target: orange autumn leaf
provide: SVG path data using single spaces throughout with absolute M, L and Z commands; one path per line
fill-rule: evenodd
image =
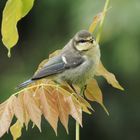
M 79 103 L 74 100 L 73 99 L 71 96 L 67 98 L 67 100 L 69 104 L 70 111 L 70 115 L 82 126 L 82 109 Z
M 98 76 L 102 76 L 106 79 L 109 84 L 110 84 L 115 88 L 117 88 L 121 90 L 125 90 L 124 89 L 119 83 L 116 79 L 115 75 L 112 73 L 111 73 L 106 69 L 105 68 L 102 63 L 101 61 L 96 71 L 96 75 Z
M 56 99 L 52 97 L 54 96 L 50 95 L 49 91 L 46 90 L 42 87 L 41 87 L 38 92 L 39 92 L 40 96 L 40 101 L 41 109 L 43 113 L 43 114 L 46 119 L 50 124 L 54 130 L 57 135 L 57 128 L 58 118 L 59 114 L 58 114 L 59 112 L 58 111 Z
M 33 122 L 39 129 L 41 132 L 41 117 L 42 113 L 40 109 L 36 103 L 34 99 L 33 94 L 28 91 L 25 91 L 24 94 L 23 101 L 24 99 L 24 104 L 27 110 L 27 112 L 30 117 L 30 118 Z
M 96 80 L 94 80 L 96 79 L 92 80 L 88 83 L 85 93 L 86 98 L 91 101 L 95 101 L 99 103 L 103 108 L 108 115 L 109 115 L 109 114 L 106 108 L 103 103 L 103 96 L 101 91 Z
M 59 117 L 61 122 L 65 128 L 68 134 L 68 122 L 70 111 L 68 103 L 63 95 L 61 94 L 56 90 L 55 91 L 54 91 L 56 95 L 57 93 L 57 101 L 59 113 Z
M 28 87 L 16 93 L 17 94 L 19 94 L 17 96 L 13 95 L 6 101 L 4 103 L 0 104 L 0 124 L 6 124 L 1 128 L 2 125 L 0 125 L 0 136 L 4 135 L 9 129 L 12 120 L 14 115 L 21 124 L 25 124 L 26 125 L 26 129 L 28 128 L 28 124 L 30 120 L 41 130 L 41 116 L 43 115 L 50 124 L 51 126 L 54 130 L 57 135 L 58 118 L 61 122 L 65 128 L 68 133 L 68 125 L 69 115 L 71 115 L 82 127 L 82 111 L 83 111 L 90 114 L 91 113 L 89 109 L 93 110 L 90 104 L 82 97 L 78 95 L 71 90 L 70 90 L 68 86 L 66 89 L 66 84 L 61 86 L 50 80 L 48 80 L 44 79 L 39 81 Z
M 30 120 L 30 116 L 28 115 L 27 110 L 25 107 L 24 100 L 24 93 L 23 92 L 19 94 L 17 98 L 18 98 L 21 104 L 23 110 L 24 122 L 26 127 L 26 131 L 28 128 L 28 124 Z
M 78 94 L 74 93 L 76 92 L 74 91 L 73 90 L 67 83 L 63 83 L 63 85 L 61 85 L 62 88 L 70 92 L 71 93 L 73 94 L 71 95 L 74 95 L 69 97 L 71 97 L 73 101 L 73 102 L 78 103 L 81 107 L 83 112 L 85 112 L 89 114 L 91 114 L 90 110 L 94 111 L 90 104 L 90 103 L 87 102 L 83 97 Z M 80 88 L 78 86 L 74 85 L 75 90 L 76 88 L 77 93 L 80 93 Z M 73 98 L 73 97 L 74 96 L 75 97 L 77 98 Z
M 13 96 L 13 101 L 12 106 L 13 112 L 18 120 L 19 120 L 19 121 L 22 125 L 24 121 L 24 111 L 22 107 L 22 103 L 20 102 L 19 98 L 18 98 L 15 96 Z
M 11 108 L 14 97 L 15 96 L 11 96 L 7 101 L 2 104 L 0 104 L 0 138 L 2 136 L 8 131 L 13 118 L 13 115 L 12 108 Z
M 4 102 L 0 104 L 0 116 L 1 116 L 3 112 L 6 105 L 7 105 L 7 101 L 9 100 L 4 101 Z

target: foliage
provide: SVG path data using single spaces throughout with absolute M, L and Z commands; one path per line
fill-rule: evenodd
M 2 33 L 2 40 L 4 44 L 7 48 L 9 52 L 8 53 L 9 58 L 11 54 L 10 55 L 10 50 L 17 42 L 19 37 L 17 29 L 17 24 L 20 19 L 27 15 L 31 8 L 32 8 L 34 1 L 35 0 L 8 0 L 5 7 L 3 12 L 2 25 L 1 31 Z
M 66 82 L 61 85 L 57 84 L 50 79 L 44 79 L 38 81 L 24 89 L 14 94 L 7 100 L 4 103 L 0 104 L 0 138 L 10 129 L 12 135 L 14 140 L 15 140 L 21 136 L 21 132 L 24 125 L 28 128 L 29 121 L 32 121 L 34 126 L 35 124 L 41 132 L 41 117 L 44 116 L 54 130 L 57 136 L 57 131 L 58 121 L 60 121 L 68 134 L 68 128 L 69 116 L 72 116 L 82 127 L 82 112 L 90 114 L 94 111 L 90 104 L 89 104 L 87 100 L 94 101 L 98 102 L 105 110 L 107 114 L 109 114 L 103 103 L 103 98 L 102 93 L 100 89 L 96 80 L 94 79 L 89 82 L 87 86 L 86 90 L 84 94 L 85 98 L 78 94 L 80 90 L 79 87 L 75 87 L 77 92 L 73 91 Z M 96 76 L 103 76 L 107 81 L 110 84 L 114 87 L 123 90 L 123 89 L 120 85 L 116 79 L 114 75 L 106 70 L 101 62 L 100 63 L 96 71 Z M 89 29 L 90 32 L 93 32 L 98 24 L 98 23 L 102 23 L 106 12 L 106 7 L 103 12 L 99 13 L 98 15 L 94 17 L 93 23 L 91 25 Z M 18 36 L 17 29 L 15 28 L 13 36 L 17 38 L 9 40 L 9 39 L 4 40 L 4 36 L 8 38 L 10 34 L 3 34 L 3 42 L 6 41 L 6 46 L 9 50 L 17 42 Z M 22 16 L 21 15 L 16 18 L 12 22 L 15 27 L 17 23 L 21 18 L 26 15 L 32 6 L 30 5 L 29 7 L 23 10 Z M 58 54 L 62 50 L 58 50 L 49 56 L 50 58 Z M 17 119 L 16 123 L 10 127 L 14 115 Z M 38 71 L 49 59 L 45 59 L 39 66 Z M 5 18 L 7 17 L 6 12 L 9 6 L 8 1 L 4 11 Z M 2 32 L 5 32 L 6 29 L 3 27 L 7 24 L 4 23 L 4 15 L 3 20 Z M 100 35 L 97 41 L 99 42 Z M 19 8 L 14 8 L 17 9 Z
M 38 127 L 38 128 L 41 132 L 41 116 L 43 115 L 57 134 L 57 129 L 58 121 L 60 118 L 60 122 L 63 124 L 68 134 L 68 119 L 70 114 L 82 127 L 82 111 L 87 113 L 90 114 L 93 109 L 89 103 L 82 97 L 78 94 L 76 93 L 65 83 L 62 85 L 58 85 L 54 82 L 50 80 L 43 79 L 38 81 L 32 85 L 12 95 L 8 100 L 1 104 L 0 105 L 0 137 L 7 132 L 9 128 L 13 118 L 15 115 L 19 122 L 15 124 L 11 127 L 11 132 L 14 137 L 19 135 L 20 133 L 20 129 L 22 129 L 24 123 L 27 129 L 30 120 L 31 121 Z M 108 112 L 103 104 L 103 99 L 101 91 L 95 79 L 88 83 L 87 88 L 85 92 L 85 97 L 89 100 L 98 102 L 104 108 L 108 115 Z M 97 70 L 98 75 L 103 75 L 115 88 L 122 89 L 118 82 L 114 79 L 114 75 L 106 70 L 104 70 L 105 68 L 101 64 L 98 72 Z M 57 51 L 53 54 L 49 56 L 53 56 L 55 54 L 59 53 L 59 50 L 57 53 Z M 44 63 L 44 62 L 38 67 L 40 68 Z M 15 131 L 15 129 L 19 129 L 19 131 Z M 79 91 L 79 88 L 77 87 L 77 91 Z M 16 133 L 19 132 L 19 134 Z

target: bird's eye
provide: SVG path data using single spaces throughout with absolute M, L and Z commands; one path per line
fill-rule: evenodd
M 88 41 L 81 39 L 83 40 L 79 40 L 79 43 L 84 43 Z

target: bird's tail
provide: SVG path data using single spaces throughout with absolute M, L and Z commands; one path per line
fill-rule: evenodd
M 16 89 L 20 89 L 25 87 L 32 83 L 33 81 L 30 79 L 26 81 L 17 86 Z

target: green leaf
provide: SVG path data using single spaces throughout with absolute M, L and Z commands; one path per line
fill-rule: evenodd
M 2 25 L 2 30 L 1 28 L 2 36 L 2 40 L 4 44 L 7 48 L 9 52 L 8 55 L 10 58 L 10 50 L 17 42 L 19 37 L 18 33 L 17 26 L 18 21 L 22 18 L 29 12 L 33 5 L 34 1 L 35 0 L 8 0 L 5 7 L 3 12 Z

